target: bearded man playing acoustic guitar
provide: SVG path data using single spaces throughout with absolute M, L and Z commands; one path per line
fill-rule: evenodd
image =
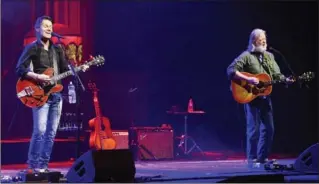
M 272 144 L 274 132 L 273 113 L 271 100 L 269 96 L 259 96 L 252 101 L 244 104 L 244 109 L 246 116 L 246 126 L 247 145 L 246 152 L 249 166 L 252 166 L 267 162 Z M 228 76 L 230 80 L 237 79 L 247 81 L 248 84 L 255 85 L 259 84 L 259 78 L 245 75 L 241 72 L 247 72 L 253 74 L 267 73 L 273 80 L 283 80 L 288 84 L 293 82 L 294 80 L 287 78 L 281 73 L 272 53 L 266 51 L 267 47 L 266 32 L 261 29 L 254 29 L 250 35 L 248 49 L 242 53 L 228 66 L 227 71 Z
M 54 45 L 51 39 L 53 30 L 52 19 L 47 16 L 42 16 L 37 19 L 34 27 L 35 29 L 37 40 L 26 46 L 21 56 L 20 57 L 16 67 L 16 72 L 19 77 L 34 80 L 40 83 L 50 82 L 50 76 L 43 74 L 44 71 L 49 68 L 55 68 L 55 75 L 69 70 L 67 61 L 66 60 L 62 48 Z M 27 172 L 48 172 L 48 163 L 50 159 L 55 137 L 61 114 L 62 106 L 62 96 L 59 92 L 50 94 L 47 102 L 41 106 L 32 108 L 33 116 L 33 130 L 28 153 L 28 167 Z M 83 71 L 87 70 L 88 66 L 84 65 Z M 56 82 L 61 84 L 61 80 Z

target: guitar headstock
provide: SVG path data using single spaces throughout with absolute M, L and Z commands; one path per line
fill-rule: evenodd
M 298 79 L 298 80 L 302 81 L 307 82 L 311 81 L 315 76 L 315 74 L 316 73 L 312 72 L 308 71 L 310 72 L 306 72 L 299 76 Z
M 104 57 L 100 55 L 93 57 L 90 58 L 92 59 L 88 62 L 84 64 L 86 64 L 92 66 L 90 65 L 94 65 L 99 66 L 104 65 L 105 61 Z
M 95 83 L 90 81 L 88 84 L 88 88 L 93 92 L 96 92 L 100 90 L 97 88 Z

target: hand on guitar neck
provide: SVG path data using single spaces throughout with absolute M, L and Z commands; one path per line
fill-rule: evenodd
M 285 83 L 287 84 L 291 84 L 295 82 L 296 80 L 292 77 L 287 77 L 289 78 L 285 78 Z

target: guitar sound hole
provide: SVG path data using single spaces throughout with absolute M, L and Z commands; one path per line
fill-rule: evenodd
M 258 87 L 259 89 L 264 87 L 264 82 L 263 81 L 258 81 L 260 82 L 256 85 L 257 89 Z

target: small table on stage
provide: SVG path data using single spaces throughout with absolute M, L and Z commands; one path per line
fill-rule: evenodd
M 187 155 L 192 152 L 194 148 L 198 149 L 203 155 L 203 151 L 202 150 L 195 141 L 192 137 L 188 136 L 187 123 L 188 116 L 193 114 L 196 115 L 205 114 L 205 112 L 203 111 L 199 111 L 185 112 L 167 111 L 166 110 L 167 114 L 178 115 L 183 115 L 184 117 L 184 134 L 179 138 L 181 139 L 179 144 L 179 148 L 180 146 L 181 148 L 184 143 L 184 148 L 183 150 L 185 155 Z M 193 144 L 189 150 L 188 149 L 188 140 L 192 141 Z

